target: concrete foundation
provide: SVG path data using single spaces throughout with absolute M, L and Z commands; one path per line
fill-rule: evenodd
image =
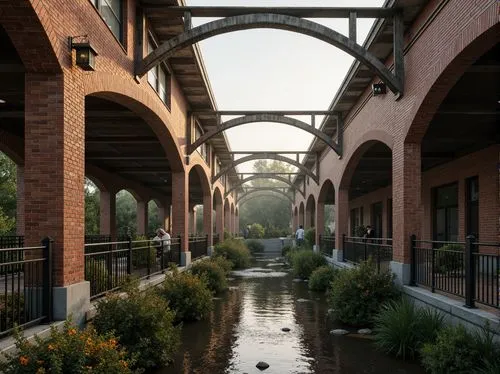
M 411 270 L 410 268 L 410 264 L 406 264 L 398 262 L 392 261 L 390 263 L 390 268 L 392 272 L 397 275 L 396 276 L 395 283 L 399 285 L 409 285 L 410 281 L 410 274 Z
M 207 249 L 207 254 L 208 256 L 212 256 L 214 252 L 214 246 L 209 246 Z
M 73 284 L 66 287 L 53 287 L 53 316 L 55 320 L 63 320 L 71 316 L 74 322 L 79 325 L 83 325 L 85 322 L 85 314 L 90 306 L 90 282 L 84 281 L 79 283 Z
M 190 265 L 192 261 L 191 260 L 191 252 L 189 251 L 184 251 L 186 252 L 181 252 L 181 266 L 186 266 L 186 267 Z

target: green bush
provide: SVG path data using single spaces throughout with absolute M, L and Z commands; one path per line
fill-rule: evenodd
M 500 365 L 500 350 L 498 344 L 493 341 L 493 336 L 485 327 L 480 333 L 472 334 L 468 332 L 461 324 L 457 326 L 448 326 L 442 329 L 438 334 L 435 343 L 425 343 L 421 351 L 422 359 L 422 363 L 426 370 L 434 374 L 461 374 L 477 372 L 486 372 Z
M 298 250 L 290 252 L 290 257 L 294 275 L 299 277 L 305 279 L 309 278 L 312 272 L 316 269 L 327 264 L 326 259 L 320 254 L 314 252 L 310 250 Z
M 108 290 L 108 274 L 107 265 L 105 259 L 100 258 L 94 258 L 90 257 L 85 259 L 86 262 L 85 267 L 85 280 L 90 282 L 90 288 L 94 291 L 94 295 Z
M 269 227 L 266 227 L 265 230 L 264 234 L 264 238 L 274 238 L 285 237 L 289 235 L 290 233 L 288 229 L 280 229 L 273 226 Z
M 315 229 L 316 228 L 312 227 L 308 229 L 307 229 L 304 234 L 304 237 L 306 245 L 312 248 L 312 246 L 316 244 L 315 241 Z
M 21 324 L 25 322 L 24 318 L 25 314 L 25 303 L 24 294 L 16 292 L 5 295 L 6 294 L 0 294 L 0 308 L 2 316 L 0 319 L 0 331 L 4 331 L 14 327 L 15 323 L 20 323 L 17 320 L 17 316 L 19 316 L 21 320 Z M 37 298 L 34 294 L 32 297 Z
M 382 306 L 380 313 L 375 316 L 375 342 L 380 349 L 385 352 L 405 359 L 409 358 L 412 359 L 416 358 L 420 350 L 425 343 L 433 342 L 436 338 L 439 331 L 443 326 L 443 315 L 427 308 L 418 308 L 408 298 L 404 297 L 397 301 L 390 301 Z
M 255 223 L 251 225 L 249 231 L 249 238 L 258 239 L 260 239 L 264 237 L 265 231 L 264 227 L 261 225 L 257 223 Z
M 312 273 L 310 277 L 308 285 L 310 290 L 323 292 L 327 290 L 330 286 L 334 278 L 337 271 L 332 267 L 328 265 L 324 265 L 315 269 Z
M 96 373 L 101 374 L 125 374 L 132 373 L 130 368 L 134 361 L 128 358 L 126 350 L 118 346 L 118 341 L 111 335 L 98 335 L 94 329 L 89 327 L 82 331 L 67 321 L 61 332 L 55 327 L 51 327 L 50 337 L 43 339 L 35 335 L 35 342 L 28 342 L 19 331 L 15 332 L 17 352 L 13 354 L 6 354 L 6 361 L 0 360 L 0 372 L 6 374 L 36 373 L 41 374 L 45 373 L 64 374 Z
M 234 239 L 229 239 L 219 243 L 215 247 L 215 255 L 224 257 L 233 263 L 234 268 L 239 269 L 248 267 L 250 263 L 250 251 L 242 240 Z
M 285 245 L 284 247 L 283 245 L 282 251 L 282 255 L 283 257 L 287 257 L 287 255 L 292 249 L 293 248 L 289 245 Z
M 97 303 L 97 315 L 92 322 L 98 333 L 105 333 L 114 332 L 121 344 L 125 346 L 128 351 L 136 354 L 136 365 L 140 368 L 150 368 L 165 365 L 171 362 L 180 342 L 180 329 L 173 326 L 175 314 L 169 308 L 168 304 L 154 289 L 141 292 L 136 287 L 128 289 L 128 296 L 124 298 L 116 294 L 110 295 Z
M 218 293 L 228 288 L 225 270 L 215 261 L 206 260 L 198 262 L 191 267 L 191 272 L 195 275 L 205 278 L 208 288 L 214 293 Z
M 220 256 L 212 256 L 210 260 L 211 261 L 215 263 L 221 268 L 222 268 L 227 277 L 230 273 L 233 267 L 233 263 L 224 257 Z
M 132 250 L 131 254 L 132 258 L 132 265 L 135 267 L 144 267 L 151 266 L 155 265 L 156 261 L 156 256 L 157 252 L 156 247 L 150 245 L 149 239 L 145 236 L 136 236 L 134 241 L 139 241 L 136 243 L 132 242 Z
M 176 313 L 175 322 L 200 320 L 204 318 L 209 314 L 213 307 L 212 294 L 208 288 L 205 280 L 198 277 L 191 273 L 186 272 L 180 273 L 174 267 L 172 273 L 167 275 L 162 287 L 158 290 L 161 296 L 168 301 L 170 308 Z
M 354 231 L 354 235 L 357 237 L 364 237 L 364 236 L 366 233 L 366 227 L 362 225 L 358 226 L 357 226 Z
M 461 253 L 456 252 L 464 252 L 464 247 L 459 244 L 448 244 L 441 247 L 435 254 L 435 268 L 436 272 L 441 273 L 445 273 L 457 270 L 462 268 L 464 257 Z
M 389 272 L 383 272 L 378 275 L 371 259 L 352 269 L 343 269 L 339 271 L 332 283 L 332 287 L 329 291 L 329 302 L 331 306 L 335 311 L 337 319 L 345 323 L 356 326 L 361 325 L 372 325 L 374 317 L 379 311 L 382 304 L 386 302 L 394 299 L 400 294 L 393 282 L 395 276 Z
M 252 253 L 257 252 L 263 252 L 265 248 L 263 243 L 261 241 L 254 239 L 248 239 L 250 240 L 246 240 L 245 243 L 248 248 Z

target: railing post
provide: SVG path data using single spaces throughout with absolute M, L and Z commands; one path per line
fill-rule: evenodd
M 164 249 L 165 245 L 163 240 L 162 239 L 160 242 L 161 243 L 160 248 L 160 264 L 162 273 L 164 272 L 165 266 L 165 256 Z M 169 240 L 171 240 L 170 238 Z
M 150 242 L 148 239 L 147 244 L 147 275 L 148 279 L 149 279 L 151 272 L 151 253 Z
M 376 248 L 377 264 L 377 274 L 380 274 L 380 264 L 381 260 L 380 255 L 380 242 L 376 244 Z
M 436 250 L 434 248 L 434 243 L 432 243 L 431 250 L 431 292 L 435 293 L 435 283 L 436 279 L 435 268 L 435 254 Z
M 342 262 L 345 262 L 345 258 L 346 250 L 345 244 L 346 234 L 342 234 Z
M 113 283 L 112 279 L 113 275 L 113 266 L 112 250 L 112 246 L 109 246 L 109 250 L 106 257 L 107 259 L 106 263 L 107 273 L 108 271 L 107 278 L 107 290 L 109 290 L 113 288 Z
M 410 271 L 410 286 L 416 286 L 416 236 L 417 235 L 413 234 L 410 237 L 410 252 L 411 256 Z
M 363 239 L 364 243 L 364 261 L 367 261 L 367 247 L 368 239 L 365 238 Z
M 465 306 L 468 308 L 475 308 L 475 263 L 474 259 L 475 245 L 474 243 L 475 239 L 475 235 L 470 235 L 466 237 L 465 256 Z
M 53 239 L 47 237 L 42 240 L 42 245 L 44 246 L 43 255 L 45 257 L 45 261 L 43 267 L 43 295 L 42 293 L 43 301 L 43 312 L 45 316 L 45 322 L 51 322 L 53 319 L 52 296 L 52 261 Z
M 132 240 L 131 236 L 128 236 L 127 239 L 128 243 L 127 244 L 127 273 L 128 275 L 132 274 Z

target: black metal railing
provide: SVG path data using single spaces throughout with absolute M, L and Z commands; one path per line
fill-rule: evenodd
M 85 236 L 84 240 L 85 244 L 111 242 L 111 236 L 109 235 L 102 235 L 98 234 L 96 235 L 85 235 Z
M 220 241 L 220 238 L 218 233 L 214 233 L 213 236 L 213 246 L 217 245 Z
M 6 235 L 8 236 L 0 236 L 0 249 L 9 248 L 22 248 L 24 245 L 24 236 L 10 235 Z
M 208 237 L 209 236 L 206 235 L 202 236 L 190 236 L 189 239 L 189 250 L 191 253 L 191 259 L 194 260 L 196 259 L 207 255 L 208 245 Z
M 135 275 L 141 278 L 146 278 L 152 275 L 161 273 L 168 269 L 171 263 L 180 264 L 180 258 L 181 242 L 180 237 L 176 237 L 159 242 L 151 240 L 137 240 L 133 241 L 130 237 L 127 241 L 108 242 L 102 243 L 90 243 L 85 245 L 85 279 L 90 282 L 91 294 L 91 299 L 104 295 L 107 292 L 118 289 L 127 279 L 129 275 Z
M 349 237 L 344 234 L 342 238 L 343 260 L 353 263 L 358 264 L 363 261 L 367 261 L 371 257 L 378 271 L 384 270 L 389 270 L 391 260 L 393 251 L 392 244 L 392 240 L 387 238 L 375 238 L 353 237 Z
M 332 256 L 332 252 L 335 247 L 335 235 L 319 235 L 319 240 L 320 252 L 324 255 L 330 257 Z
M 429 287 L 432 292 L 439 291 L 457 296 L 465 299 L 465 306 L 473 308 L 476 302 L 500 309 L 500 243 L 486 243 L 476 242 L 473 236 L 467 237 L 466 242 L 450 242 L 423 240 L 417 240 L 413 235 L 410 242 L 412 259 L 411 264 L 411 284 Z
M 42 322 L 52 322 L 52 253 L 53 241 L 47 238 L 42 241 L 42 246 L 32 247 L 23 247 L 0 249 L 0 337 L 10 334 L 15 326 L 26 327 Z

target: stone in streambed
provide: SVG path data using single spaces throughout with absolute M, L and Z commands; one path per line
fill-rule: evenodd
M 269 366 L 270 365 L 265 362 L 261 361 L 257 363 L 256 367 L 261 370 L 264 370 L 268 368 Z

